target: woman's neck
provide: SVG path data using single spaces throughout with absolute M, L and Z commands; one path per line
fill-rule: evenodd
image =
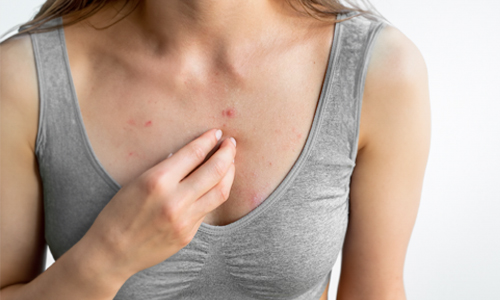
M 311 27 L 329 28 L 332 24 L 322 24 L 312 18 L 302 16 L 283 0 L 262 0 L 242 1 L 220 0 L 142 0 L 131 14 L 126 15 L 135 3 L 135 0 L 118 13 L 124 2 L 112 2 L 88 20 L 97 28 L 104 27 L 121 19 L 122 20 L 98 34 L 91 26 L 85 27 L 89 55 L 93 53 L 111 52 L 121 54 L 122 58 L 133 57 L 133 61 L 155 62 L 155 68 L 173 70 L 184 73 L 196 74 L 201 78 L 208 74 L 217 74 L 238 80 L 244 78 L 251 68 L 256 67 L 248 63 L 252 61 L 262 61 L 262 57 L 269 53 L 290 48 L 296 39 L 299 44 L 314 32 Z

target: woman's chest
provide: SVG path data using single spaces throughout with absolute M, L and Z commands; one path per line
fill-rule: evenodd
M 299 157 L 307 140 L 316 111 L 326 70 L 327 54 L 308 64 L 292 64 L 293 57 L 289 58 L 290 65 L 284 59 L 262 69 L 255 68 L 240 78 L 232 78 L 215 72 L 210 75 L 205 74 L 198 77 L 194 73 L 172 72 L 129 73 L 102 65 L 100 69 L 94 69 L 90 72 L 78 72 L 77 66 L 73 70 L 73 78 L 85 129 L 95 155 L 107 173 L 122 186 L 131 182 L 145 171 L 166 158 L 170 152 L 175 152 L 207 130 L 215 127 L 223 130 L 223 139 L 233 136 L 237 142 L 237 152 L 235 160 L 236 172 L 229 199 L 223 204 L 206 216 L 204 222 L 213 225 L 226 225 L 240 219 L 261 204 L 280 184 L 287 175 Z

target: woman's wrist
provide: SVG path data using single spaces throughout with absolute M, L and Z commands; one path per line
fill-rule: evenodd
M 99 243 L 92 241 L 91 237 L 87 234 L 65 254 L 64 271 L 67 275 L 73 277 L 76 282 L 87 286 L 94 291 L 96 295 L 109 295 L 114 296 L 125 282 L 131 275 L 124 272 L 120 272 L 120 268 L 117 267 L 112 257 L 104 247 L 99 247 Z

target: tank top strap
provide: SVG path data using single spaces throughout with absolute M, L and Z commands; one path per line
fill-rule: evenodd
M 73 136 L 77 133 L 76 126 L 67 126 L 67 125 L 76 123 L 72 103 L 72 92 L 70 82 L 70 77 L 65 60 L 65 48 L 62 41 L 61 32 L 62 28 L 58 28 L 48 31 L 30 33 L 34 54 L 37 73 L 40 105 L 38 133 L 37 135 L 35 153 L 39 159 L 43 159 L 47 142 L 57 143 L 69 138 Z M 58 17 L 43 24 L 40 28 L 45 28 L 61 24 L 62 18 Z
M 321 135 L 322 142 L 327 144 L 317 145 L 318 149 L 334 149 L 340 157 L 349 158 L 354 166 L 357 154 L 360 124 L 361 107 L 367 69 L 371 56 L 375 39 L 380 32 L 387 24 L 384 20 L 377 17 L 373 20 L 360 15 L 345 21 L 338 23 L 339 29 L 336 43 L 339 48 L 334 58 L 332 79 L 328 82 L 327 102 L 322 129 L 327 132 Z M 359 12 L 349 12 L 340 15 L 339 19 L 345 19 Z

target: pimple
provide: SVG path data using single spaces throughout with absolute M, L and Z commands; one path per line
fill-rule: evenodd
M 229 108 L 227 109 L 222 111 L 222 115 L 227 117 L 231 118 L 235 116 L 236 112 L 234 108 Z
M 272 162 L 270 161 L 268 162 L 270 166 L 272 166 Z
M 135 120 L 131 119 L 130 118 L 127 122 L 127 124 L 134 126 L 136 125 Z
M 144 126 L 147 127 L 151 126 L 152 125 L 152 121 L 150 120 L 151 121 L 147 121 Z
M 251 195 L 250 199 L 249 204 L 252 210 L 258 206 L 265 200 L 265 196 L 262 193 L 258 192 L 253 192 Z

